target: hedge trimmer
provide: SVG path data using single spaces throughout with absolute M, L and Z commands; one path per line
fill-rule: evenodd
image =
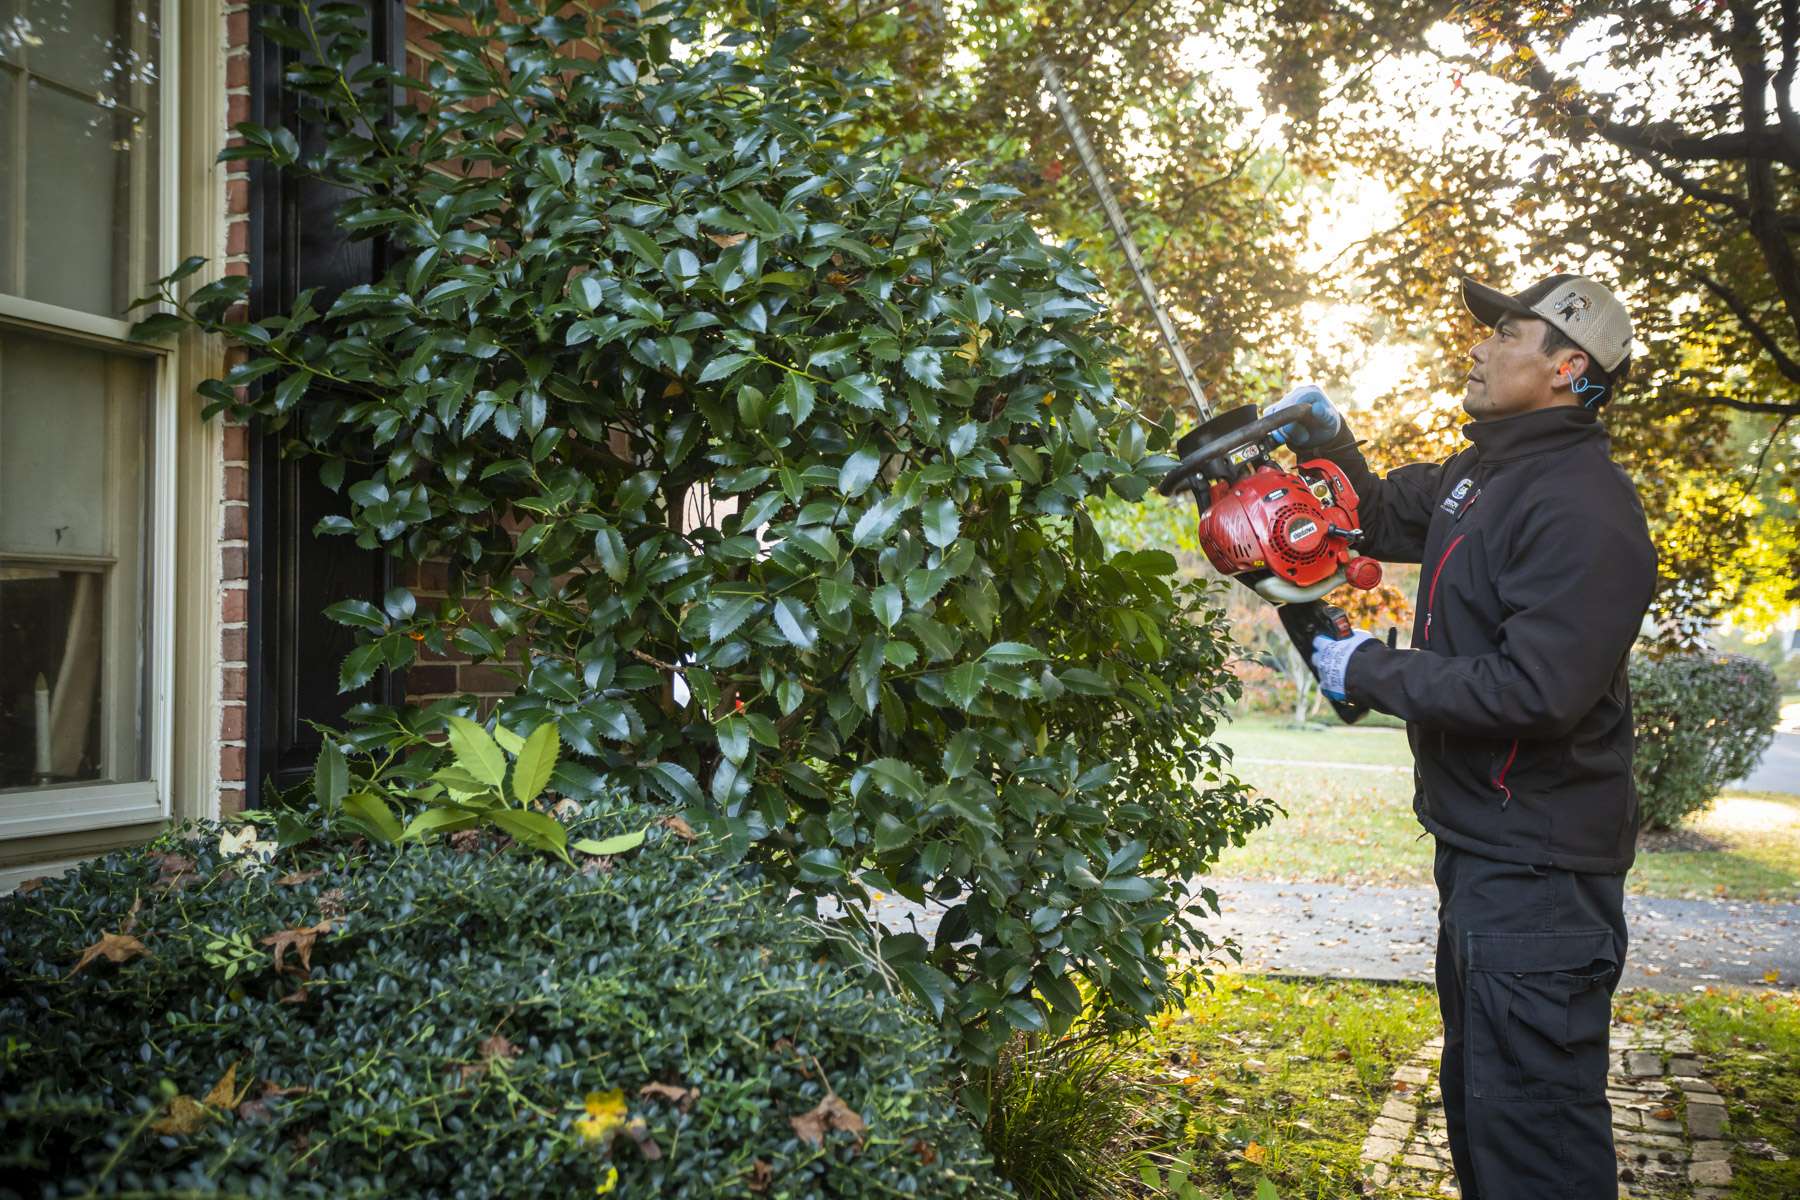
M 1283 468 L 1272 455 L 1283 442 L 1280 430 L 1295 422 L 1301 410 L 1289 407 L 1261 412 L 1249 404 L 1215 412 L 1188 361 L 1173 324 L 1148 273 L 1095 150 L 1067 96 L 1055 65 L 1045 57 L 1037 67 L 1092 185 L 1106 219 L 1131 270 L 1196 411 L 1199 424 L 1177 442 L 1180 463 L 1159 484 L 1162 495 L 1190 492 L 1198 505 L 1198 540 L 1210 563 L 1222 574 L 1236 579 L 1276 606 L 1283 628 L 1305 661 L 1311 662 L 1314 636 L 1349 637 L 1352 631 L 1346 614 L 1322 598 L 1344 583 L 1367 590 L 1381 582 L 1380 564 L 1352 551 L 1360 536 L 1357 495 L 1340 468 L 1324 458 L 1297 462 Z M 1333 699 L 1333 708 L 1346 723 L 1358 721 L 1368 709 Z

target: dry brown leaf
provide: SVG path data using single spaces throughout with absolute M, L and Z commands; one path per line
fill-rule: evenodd
M 641 1098 L 648 1097 L 656 1097 L 678 1105 L 682 1112 L 687 1112 L 699 1095 L 698 1090 L 659 1082 L 653 1082 L 640 1087 L 638 1094 Z
M 1253 1163 L 1260 1165 L 1264 1162 L 1267 1156 L 1267 1148 L 1255 1141 L 1251 1141 L 1242 1152 L 1245 1159 Z
M 275 884 L 281 886 L 296 886 L 320 877 L 324 873 L 322 869 L 315 869 L 310 871 L 290 873 L 274 880 Z
M 134 896 L 133 904 L 128 912 L 120 931 L 124 935 L 134 934 L 142 904 L 141 896 Z
M 788 1119 L 798 1137 L 814 1145 L 821 1145 L 828 1129 L 852 1133 L 860 1146 L 866 1125 L 860 1116 L 846 1105 L 835 1093 L 830 1093 L 814 1108 L 799 1116 Z
M 740 244 L 746 240 L 747 235 L 741 232 L 726 234 L 707 234 L 707 236 L 714 244 L 723 249 L 727 249 Z
M 753 1161 L 750 1177 L 747 1186 L 750 1191 L 758 1194 L 765 1193 L 771 1185 L 773 1172 L 769 1163 L 759 1158 Z
M 300 973 L 310 973 L 310 954 L 314 942 L 319 935 L 331 931 L 331 921 L 327 918 L 312 926 L 283 930 L 262 939 L 260 944 L 273 947 L 273 966 L 278 973 L 284 970 L 284 955 L 291 947 L 300 959 Z
M 678 815 L 672 815 L 662 819 L 660 823 L 672 833 L 685 841 L 691 842 L 697 840 L 698 835 L 688 822 Z
M 187 1136 L 197 1131 L 211 1115 L 205 1105 L 182 1093 L 169 1100 L 167 1115 L 151 1123 L 150 1128 L 155 1133 L 171 1136 Z
M 221 1078 L 202 1100 L 203 1104 L 216 1109 L 233 1109 L 239 1105 L 251 1086 L 247 1081 L 241 1090 L 236 1086 L 236 1076 L 238 1063 L 234 1061 Z
M 452 849 L 462 853 L 470 853 L 479 850 L 483 835 L 480 830 L 471 829 L 457 831 L 451 834 L 448 840 Z
M 306 1002 L 309 996 L 309 990 L 303 986 L 294 991 L 280 997 L 278 1002 L 284 1004 L 302 1004 Z
M 347 899 L 343 888 L 332 888 L 321 893 L 318 899 L 318 906 L 322 919 L 334 920 L 343 915 L 347 909 Z
M 623 1130 L 635 1143 L 641 1155 L 648 1161 L 660 1160 L 663 1156 L 663 1151 L 650 1133 L 647 1124 L 643 1118 L 633 1118 L 625 1123 Z
M 508 1061 L 515 1059 L 520 1055 L 521 1049 L 509 1041 L 504 1035 L 497 1033 L 479 1043 L 479 1052 L 481 1059 L 485 1062 L 498 1058 Z
M 44 876 L 28 879 L 20 883 L 14 890 L 14 894 L 20 896 L 28 895 L 40 889 L 47 882 L 49 877 Z
M 150 857 L 158 866 L 158 876 L 152 885 L 153 890 L 160 892 L 179 890 L 198 878 L 194 861 L 186 856 L 163 852 L 153 852 Z
M 1673 1108 L 1669 1107 L 1663 1107 L 1653 1111 L 1650 1115 L 1655 1119 L 1662 1121 L 1672 1121 L 1677 1118 L 1677 1114 Z
M 84 949 L 80 959 L 67 977 L 73 977 L 95 961 L 103 957 L 115 963 L 122 963 L 132 958 L 149 953 L 138 939 L 125 933 L 106 933 L 97 942 Z
M 245 1123 L 258 1124 L 268 1120 L 271 1115 L 268 1105 L 263 1098 L 255 1098 L 244 1101 L 236 1107 L 235 1112 L 237 1119 Z
M 938 1156 L 934 1147 L 922 1138 L 914 1140 L 911 1144 L 911 1149 L 918 1157 L 923 1165 L 929 1166 L 935 1163 Z

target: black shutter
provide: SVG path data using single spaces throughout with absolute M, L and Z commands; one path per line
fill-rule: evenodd
M 341 536 L 314 538 L 312 528 L 322 516 L 343 511 L 344 499 L 319 483 L 317 463 L 281 459 L 279 437 L 252 429 L 250 468 L 246 805 L 257 806 L 266 780 L 286 788 L 310 772 L 321 738 L 306 722 L 335 723 L 348 706 L 368 699 L 396 703 L 404 697 L 404 679 L 385 672 L 355 694 L 337 692 L 337 669 L 356 641 L 353 631 L 323 618 L 323 609 L 341 599 L 359 597 L 377 602 L 392 583 L 393 560 Z M 385 266 L 384 247 L 370 240 L 351 242 L 333 221 L 339 190 L 260 163 L 252 163 L 249 181 L 251 309 L 253 317 L 285 309 L 302 289 L 320 287 L 319 310 L 346 287 L 375 280 Z M 323 135 L 300 124 L 297 97 L 283 86 L 285 68 L 297 55 L 252 29 L 250 44 L 251 121 L 294 130 L 309 154 Z M 363 0 L 370 13 L 372 54 L 398 66 L 404 59 L 404 0 Z M 253 23 L 275 10 L 252 6 Z

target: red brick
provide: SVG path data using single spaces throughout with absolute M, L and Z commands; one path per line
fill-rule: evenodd
M 249 426 L 242 424 L 234 424 L 225 426 L 223 455 L 226 462 L 246 462 L 249 456 Z
M 242 781 L 246 778 L 245 771 L 245 748 L 240 746 L 222 746 L 220 753 L 220 777 L 222 781 Z
M 247 258 L 238 258 L 226 262 L 224 269 L 224 275 L 249 275 L 249 264 Z
M 225 701 L 243 701 L 246 697 L 247 668 L 242 667 L 227 667 L 222 672 L 221 696 Z
M 226 84 L 228 88 L 245 87 L 249 82 L 249 56 L 247 51 L 233 51 L 227 58 Z
M 237 623 L 247 620 L 247 588 L 229 588 L 222 591 L 221 618 L 225 623 Z
M 225 499 L 232 501 L 248 501 L 248 477 L 246 467 L 227 466 L 224 473 Z
M 484 664 L 480 665 L 465 665 L 458 668 L 460 691 L 491 695 L 512 695 L 517 691 L 519 684 L 516 675 L 496 665 Z
M 222 530 L 222 537 L 226 540 L 243 540 L 248 537 L 247 505 L 233 504 L 225 506 Z
M 233 255 L 247 254 L 249 247 L 249 223 L 248 218 L 234 220 L 228 225 L 227 248 L 227 253 Z
M 242 178 L 230 178 L 227 182 L 227 199 L 226 210 L 228 214 L 235 215 L 247 214 L 249 210 L 249 182 L 246 176 Z
M 247 579 L 247 553 L 244 547 L 227 547 L 221 551 L 221 579 L 229 581 Z
M 243 704 L 224 706 L 219 737 L 226 742 L 244 740 L 246 724 L 245 720 L 246 708 Z
M 457 691 L 458 679 L 458 668 L 454 665 L 415 665 L 407 669 L 406 680 L 409 697 L 421 697 L 453 694 Z
M 228 818 L 236 816 L 243 812 L 245 792 L 242 787 L 222 787 L 219 792 L 220 803 L 219 805 L 221 818 Z
M 246 662 L 247 631 L 243 626 L 223 629 L 221 639 L 221 660 L 230 663 Z

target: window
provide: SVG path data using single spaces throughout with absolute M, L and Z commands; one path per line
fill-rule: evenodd
M 167 814 L 169 664 L 173 378 L 168 354 L 129 344 L 126 306 L 166 269 L 169 166 L 160 132 L 170 126 L 162 64 L 166 33 L 161 0 L 0 0 L 0 838 L 156 819 Z

